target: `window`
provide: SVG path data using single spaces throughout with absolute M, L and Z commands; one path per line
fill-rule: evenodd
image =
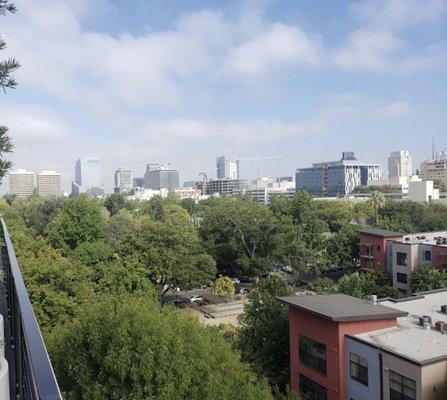
M 397 276 L 397 282 L 405 284 L 407 284 L 407 274 L 403 273 L 399 273 L 398 271 Z
M 390 400 L 416 400 L 416 382 L 413 380 L 406 377 L 395 372 L 390 370 L 389 374 L 390 394 Z
M 381 246 L 379 245 L 377 245 L 376 248 L 379 253 L 381 250 Z
M 397 252 L 397 265 L 402 266 L 407 266 L 407 253 Z
M 350 353 L 350 374 L 351 378 L 367 386 L 368 386 L 368 364 L 366 359 L 357 355 L 353 353 Z
M 299 389 L 300 393 L 305 399 L 312 400 L 327 400 L 327 389 L 313 381 L 300 373 L 299 378 Z
M 300 362 L 321 373 L 326 375 L 326 347 L 325 345 L 303 335 L 299 335 L 299 358 Z
M 431 251 L 424 251 L 424 261 L 426 261 L 430 262 L 431 260 Z

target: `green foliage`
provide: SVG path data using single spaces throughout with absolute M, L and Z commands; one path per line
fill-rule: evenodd
M 59 382 L 68 399 L 74 400 L 143 399 L 166 400 L 200 399 L 204 400 L 225 399 L 271 400 L 272 396 L 266 382 L 258 379 L 246 364 L 241 363 L 237 353 L 211 329 L 204 328 L 195 318 L 167 307 L 160 308 L 145 299 L 133 298 L 107 297 L 82 312 L 77 319 L 55 331 L 49 342 L 50 352 Z
M 61 249 L 65 254 L 72 250 L 82 243 L 102 239 L 105 235 L 106 224 L 99 203 L 92 199 L 90 199 L 85 196 L 81 196 L 70 199 L 66 201 L 62 210 L 51 222 L 47 227 L 46 232 L 48 239 L 53 246 Z
M 231 278 L 224 276 L 220 276 L 213 284 L 211 290 L 213 294 L 220 296 L 230 295 L 235 293 L 235 286 L 231 279 Z
M 388 297 L 397 298 L 401 298 L 402 294 L 391 286 L 386 272 L 372 272 L 360 273 L 356 272 L 344 276 L 338 281 L 337 288 L 338 292 L 359 298 L 368 299 L 373 295 L 377 295 L 380 298 Z
M 355 266 L 356 262 L 359 258 L 359 248 L 358 233 L 356 227 L 352 225 L 344 225 L 338 232 L 334 234 L 327 240 L 326 244 L 327 258 L 330 264 L 334 266 L 339 266 L 350 267 Z
M 122 209 L 131 209 L 131 206 L 124 195 L 119 193 L 115 193 L 108 196 L 107 197 L 104 202 L 104 206 L 109 212 L 112 216 L 116 214 Z
M 240 333 L 239 344 L 242 354 L 243 360 L 250 362 L 258 373 L 266 376 L 276 391 L 284 392 L 290 376 L 289 333 L 288 307 L 279 302 L 276 297 L 289 295 L 293 294 L 292 289 L 281 275 L 270 275 L 254 290 L 249 294 L 250 302 L 245 305 L 245 324 Z
M 323 277 L 319 277 L 314 283 L 313 285 L 315 293 L 318 295 L 334 293 L 336 291 L 335 288 L 334 283 L 331 278 Z
M 436 289 L 447 288 L 447 272 L 430 266 L 423 266 L 414 270 L 412 276 L 412 288 L 413 292 L 417 292 L 428 291 Z
M 316 210 L 318 218 L 325 222 L 329 228 L 330 232 L 338 232 L 344 227 L 350 224 L 355 218 L 353 203 L 348 201 L 332 201 L 320 200 L 316 202 Z
M 379 223 L 379 211 L 385 206 L 386 202 L 385 198 L 382 193 L 381 193 L 377 191 L 372 192 L 372 193 L 369 201 L 374 211 L 375 217 L 375 221 L 376 227 Z
M 105 241 L 101 239 L 93 242 L 83 242 L 70 254 L 70 258 L 79 262 L 84 265 L 94 268 L 97 268 L 102 265 L 111 261 L 113 253 L 110 245 Z
M 444 180 L 436 179 L 438 180 L 434 180 L 434 187 L 438 189 L 439 189 L 440 192 L 443 193 L 447 192 L 447 182 L 443 181 Z

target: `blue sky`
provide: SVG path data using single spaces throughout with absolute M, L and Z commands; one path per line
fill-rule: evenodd
M 16 56 L 23 64 L 17 75 L 20 85 L 16 90 L 0 97 L 0 122 L 9 126 L 16 146 L 12 159 L 15 167 L 33 170 L 55 169 L 63 173 L 64 189 L 69 188 L 76 159 L 82 156 L 101 156 L 103 179 L 108 191 L 112 188 L 113 171 L 119 167 L 132 169 L 135 176 L 143 176 L 146 163 L 169 162 L 180 169 L 182 181 L 198 178 L 199 171 L 215 174 L 215 156 L 223 154 L 233 157 L 257 154 L 282 155 L 282 159 L 266 160 L 258 164 L 262 175 L 291 175 L 295 169 L 317 161 L 338 159 L 343 150 L 353 150 L 361 160 L 385 164 L 387 156 L 392 150 L 407 149 L 413 153 L 415 167 L 429 155 L 432 135 L 440 148 L 447 147 L 447 27 L 447 0 L 430 0 L 288 1 L 282 0 L 224 1 L 132 0 L 122 1 L 92 0 L 16 0 L 18 14 L 2 18 L 0 32 L 9 46 L 2 56 Z M 257 167 L 246 162 L 241 173 L 252 177 Z

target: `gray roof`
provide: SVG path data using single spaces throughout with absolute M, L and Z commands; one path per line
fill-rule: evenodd
M 408 313 L 394 308 L 384 306 L 380 304 L 375 305 L 371 302 L 342 294 L 332 294 L 328 295 L 304 296 L 292 296 L 278 297 L 279 300 L 291 306 L 333 321 L 355 321 L 372 320 L 401 317 L 409 315 Z
M 363 227 L 357 230 L 361 233 L 364 233 L 375 236 L 385 237 L 389 237 L 404 236 L 403 232 L 398 232 L 387 230 L 377 228 Z

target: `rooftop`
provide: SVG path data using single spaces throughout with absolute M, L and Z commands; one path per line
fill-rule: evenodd
M 346 321 L 360 321 L 402 317 L 407 315 L 407 312 L 398 310 L 381 304 L 374 304 L 369 301 L 363 300 L 343 294 L 331 294 L 329 295 L 303 296 L 287 296 L 277 298 L 283 302 L 294 307 L 333 321 L 339 322 Z
M 363 227 L 358 230 L 360 234 L 361 233 L 370 234 L 368 235 L 383 237 L 401 237 L 405 234 L 398 232 L 387 230 L 376 228 Z
M 398 318 L 397 327 L 373 331 L 366 333 L 355 335 L 355 338 L 392 353 L 397 354 L 420 364 L 424 364 L 443 359 L 447 359 L 447 335 L 435 330 L 434 326 L 437 321 L 443 321 L 447 323 L 447 314 L 440 313 L 440 306 L 447 304 L 447 289 L 415 296 L 414 298 L 406 299 L 400 301 L 388 300 L 379 302 L 384 306 L 391 307 L 400 311 L 408 313 L 408 316 Z M 419 325 L 419 316 L 430 316 L 432 320 L 432 327 L 427 329 Z
M 447 246 L 447 231 L 437 231 L 435 232 L 425 232 L 405 235 L 402 239 L 394 240 L 400 243 L 415 244 L 421 244 L 438 245 Z

